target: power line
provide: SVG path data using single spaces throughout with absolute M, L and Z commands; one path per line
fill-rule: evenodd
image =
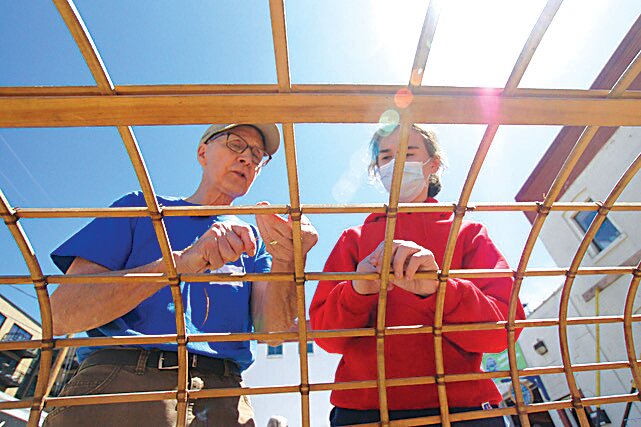
M 29 297 L 37 300 L 37 297 L 21 289 L 20 290 L 20 285 L 8 285 L 17 291 Z

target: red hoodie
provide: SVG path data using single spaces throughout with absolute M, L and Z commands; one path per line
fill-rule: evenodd
M 468 280 L 455 278 L 447 280 L 443 324 L 453 324 L 507 321 L 509 299 L 513 283 L 513 278 L 489 278 Z M 350 280 L 340 281 L 320 281 L 310 308 L 311 328 L 318 330 L 375 327 L 378 294 L 360 295 L 354 291 Z M 501 352 L 507 348 L 507 332 L 503 329 L 482 331 L 449 332 L 443 334 L 443 349 L 446 374 L 483 372 L 480 367 L 483 353 Z M 433 334 L 391 335 L 385 338 L 386 378 L 403 378 L 435 375 L 434 343 Z M 386 220 L 383 214 L 371 214 L 362 226 L 352 227 L 343 232 L 327 261 L 324 270 L 328 272 L 355 272 L 357 264 L 374 250 L 384 238 Z M 377 379 L 376 337 L 316 339 L 317 343 L 328 352 L 343 354 L 335 375 L 336 382 Z M 489 238 L 486 228 L 479 223 L 464 220 L 459 233 L 451 265 L 451 269 L 505 269 L 509 267 L 504 257 Z M 438 263 L 442 264 L 446 244 L 452 222 L 451 213 L 398 213 L 394 239 L 412 241 L 432 251 Z M 396 287 L 387 294 L 386 326 L 412 325 L 433 325 L 437 294 L 424 298 Z M 501 396 L 491 379 L 447 383 L 448 404 L 452 407 L 480 407 L 483 402 L 500 403 Z M 436 384 L 427 385 L 387 387 L 388 408 L 395 410 L 435 408 L 439 407 Z M 331 400 L 333 405 L 345 408 L 362 410 L 379 408 L 377 388 L 332 391 Z M 520 303 L 517 309 L 517 320 L 526 318 Z

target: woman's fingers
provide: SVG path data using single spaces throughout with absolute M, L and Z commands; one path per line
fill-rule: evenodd
M 395 253 L 393 253 L 393 258 L 392 265 L 394 272 L 395 278 L 399 280 L 406 278 L 405 270 L 405 266 L 408 261 L 408 259 L 420 250 L 419 248 L 411 246 L 404 244 L 397 244 L 395 249 Z
M 390 263 L 394 273 L 394 280 L 388 284 L 387 290 L 391 291 L 394 287 L 400 287 L 408 291 L 424 296 L 434 293 L 438 285 L 438 281 L 427 279 L 415 280 L 415 274 L 419 271 L 435 271 L 439 268 L 431 251 L 411 241 L 394 240 L 391 250 Z M 358 266 L 357 271 L 364 272 L 374 270 L 380 273 L 382 269 L 385 243 L 383 240 Z M 373 292 L 373 288 L 380 289 L 380 280 L 374 281 L 354 281 L 354 286 L 358 293 L 366 293 Z
M 421 267 L 430 267 L 433 263 L 433 255 L 430 253 L 420 252 L 413 255 L 409 260 L 405 269 L 405 278 L 408 280 L 413 280 L 415 275 L 419 270 L 423 271 L 426 269 L 421 269 Z

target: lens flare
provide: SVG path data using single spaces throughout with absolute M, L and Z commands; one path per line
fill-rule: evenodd
M 400 121 L 400 114 L 394 109 L 389 109 L 382 113 L 379 119 L 380 128 L 379 131 L 385 136 L 391 133 L 398 125 Z
M 394 97 L 394 101 L 396 106 L 401 109 L 405 109 L 412 103 L 413 99 L 413 94 L 411 90 L 407 88 L 403 88 L 398 90 Z
M 481 90 L 481 94 L 486 96 L 479 97 L 479 102 L 481 106 L 484 118 L 485 121 L 489 124 L 496 123 L 499 115 L 500 109 L 500 102 L 499 97 L 495 94 L 493 90 L 488 88 L 484 88 Z

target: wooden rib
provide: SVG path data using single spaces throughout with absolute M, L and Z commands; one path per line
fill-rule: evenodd
M 301 397 L 301 418 L 303 426 L 310 426 L 309 380 L 307 350 L 307 331 L 305 293 L 305 258 L 303 254 L 301 223 L 302 215 L 301 210 L 294 126 L 292 122 L 283 122 L 282 126 L 291 209 L 289 215 L 292 221 L 292 232 L 294 255 L 294 281 L 296 288 L 298 324 L 298 342 L 300 375 L 301 383 L 298 391 Z M 279 92 L 286 93 L 291 92 L 284 0 L 270 0 L 270 12 L 274 49 Z
M 98 346 L 135 345 L 169 343 L 176 340 L 176 334 L 158 335 L 103 337 L 58 339 L 55 343 L 55 348 L 90 346 Z M 248 333 L 213 333 L 193 334 L 188 336 L 188 342 L 235 342 L 247 340 L 263 340 L 278 339 L 291 341 L 298 339 L 297 332 Z M 375 328 L 360 328 L 358 329 L 323 330 L 307 331 L 307 338 L 364 337 L 376 336 Z M 465 331 L 496 330 L 505 329 L 508 321 L 444 325 L 442 329 L 444 333 Z M 612 324 L 626 322 L 623 316 L 604 316 L 600 317 L 583 317 L 566 319 L 568 326 L 577 325 Z M 385 327 L 385 336 L 398 335 L 432 334 L 433 330 L 432 325 L 410 325 L 399 327 Z M 517 328 L 551 327 L 559 325 L 559 319 L 537 319 L 514 322 Z M 41 344 L 41 340 L 34 340 L 26 342 L 0 342 L 0 351 L 29 349 Z M 633 315 L 627 322 L 641 322 L 641 315 Z
M 548 0 L 529 36 L 516 62 L 505 86 L 504 93 L 512 94 L 516 91 L 525 72 L 534 54 L 560 7 L 563 0 Z
M 294 393 L 299 392 L 299 385 L 285 385 L 281 386 L 253 387 L 230 389 L 218 389 L 190 391 L 190 398 L 194 399 L 227 396 L 254 395 L 280 393 Z M 134 393 L 125 393 L 89 396 L 89 400 L 99 403 L 112 403 L 130 395 L 137 401 L 149 401 L 167 399 L 166 391 L 158 391 L 150 396 L 150 392 Z M 376 380 L 343 382 L 329 383 L 316 383 L 310 385 L 311 391 L 344 390 L 354 390 L 372 388 L 376 387 Z M 467 374 L 451 374 L 446 376 L 445 382 L 463 382 L 471 380 L 509 378 L 509 371 L 497 371 L 495 372 L 478 372 Z M 614 370 L 627 369 L 630 365 L 626 362 L 605 362 L 607 363 L 575 365 L 576 372 L 588 372 L 602 370 Z M 388 386 L 395 387 L 415 385 L 435 384 L 435 379 L 430 376 L 425 377 L 411 377 L 390 379 Z M 563 372 L 563 366 L 554 366 L 550 367 L 529 368 L 518 371 L 524 376 L 537 375 L 551 375 Z M 72 406 L 83 404 L 88 400 L 82 396 L 49 398 L 47 406 L 60 402 L 73 402 Z M 24 402 L 7 402 L 18 407 L 27 406 Z M 0 410 L 7 407 L 0 404 Z M 106 395 L 106 399 L 100 399 Z
M 131 127 L 119 126 L 118 130 L 124 143 L 142 189 L 145 201 L 150 214 L 153 226 L 162 255 L 175 308 L 176 329 L 178 333 L 177 339 L 178 367 L 177 375 L 178 379 L 176 396 L 177 402 L 177 426 L 182 427 L 186 425 L 188 399 L 187 390 L 188 386 L 187 381 L 187 347 L 185 317 L 179 278 L 176 269 L 176 264 L 165 225 L 148 172 Z
M 99 95 L 101 94 L 100 89 L 95 86 L 32 86 L 9 87 L 5 86 L 0 88 L 0 97 L 20 97 L 24 96 L 31 97 L 62 96 L 76 96 Z
M 116 85 L 114 91 L 120 95 L 201 95 L 224 94 L 275 94 L 280 92 L 277 84 L 168 84 L 166 85 Z M 291 93 L 346 94 L 394 94 L 407 86 L 401 85 L 338 84 L 337 84 L 292 84 Z M 5 86 L 0 88 L 0 97 L 31 97 L 101 95 L 100 89 L 95 86 Z M 609 90 L 599 89 L 556 89 L 534 88 L 517 88 L 512 92 L 513 96 L 521 97 L 550 98 L 583 98 L 602 99 L 608 95 Z M 463 95 L 472 96 L 482 94 L 502 95 L 504 88 L 440 86 L 417 86 L 412 89 L 414 94 L 429 95 Z M 621 98 L 636 99 L 641 98 L 641 90 L 628 90 L 621 94 Z
M 591 243 L 600 227 L 606 219 L 610 207 L 618 198 L 641 168 L 641 155 L 640 153 L 617 182 L 596 215 L 592 221 L 581 242 L 570 265 L 562 290 L 559 307 L 559 331 L 561 342 L 569 342 L 567 328 L 561 327 L 566 323 L 570 294 L 576 273 Z M 565 364 L 570 365 L 569 345 L 562 353 L 562 357 Z M 571 369 L 565 371 L 566 378 L 569 376 L 568 382 L 575 381 L 574 375 Z M 639 377 L 639 373 L 632 369 L 633 379 Z M 634 353 L 634 346 L 631 349 Z M 626 340 L 626 344 L 631 344 Z
M 401 120 L 399 134 L 399 144 L 396 154 L 389 199 L 384 237 L 384 246 L 381 264 L 380 285 L 377 310 L 376 335 L 377 379 L 381 426 L 387 426 L 389 422 L 386 387 L 384 331 L 385 330 L 386 316 L 387 289 L 390 275 L 393 243 L 401 183 L 409 138 L 409 123 Z
M 433 42 L 440 15 L 442 9 L 441 0 L 431 0 L 428 6 L 419 38 L 413 63 L 408 86 L 412 91 L 421 86 L 427 61 Z
M 30 408 L 33 404 L 33 399 L 22 399 L 24 400 L 10 401 L 1 401 L 0 404 L 0 410 L 15 409 Z
M 103 62 L 90 34 L 85 25 L 77 9 L 72 0 L 53 0 L 54 3 L 80 50 L 99 89 L 102 94 L 110 94 L 114 93 L 114 86 L 107 72 Z
M 636 297 L 641 279 L 641 260 L 635 270 L 628 291 L 624 308 L 624 333 L 626 346 L 626 350 L 634 383 L 637 390 L 641 390 L 641 370 L 636 356 L 635 343 L 632 326 L 634 307 L 634 301 Z M 641 392 L 639 392 L 639 396 L 641 399 Z
M 236 94 L 259 93 L 278 93 L 278 86 L 271 84 L 186 84 L 184 85 L 117 85 L 114 90 L 120 95 L 174 95 L 197 94 Z M 593 95 L 598 95 L 598 92 L 594 92 Z
M 389 426 L 389 411 L 387 399 L 387 378 L 385 370 L 385 335 L 386 323 L 387 289 L 390 279 L 391 260 L 399 200 L 400 189 L 406 156 L 410 132 L 409 109 L 402 109 L 400 113 L 399 134 L 399 145 L 396 153 L 386 217 L 380 286 L 377 310 L 376 335 L 377 377 L 379 407 L 381 426 Z M 440 8 L 437 1 L 431 1 L 427 9 L 419 38 L 408 85 L 408 90 L 415 86 L 419 86 L 423 78 L 425 66 L 429 54 L 440 13 Z M 439 396 L 445 426 L 449 427 L 447 399 L 445 394 L 443 407 L 443 399 Z
M 183 303 L 172 250 L 154 190 L 132 129 L 128 126 L 118 126 L 118 131 L 122 139 L 142 189 L 144 197 L 162 255 L 175 307 L 177 338 L 178 370 L 177 374 L 178 380 L 176 396 L 177 402 L 177 426 L 182 427 L 186 424 L 187 410 L 187 361 L 186 334 Z M 84 58 L 102 93 L 106 95 L 115 95 L 115 89 L 104 65 L 88 31 L 72 0 L 54 0 L 55 4 L 78 45 Z
M 291 208 L 290 217 L 292 221 L 292 233 L 294 249 L 294 280 L 296 288 L 298 321 L 298 335 L 299 361 L 301 380 L 300 388 L 301 398 L 301 414 L 304 426 L 310 425 L 309 382 L 307 351 L 307 322 L 301 319 L 306 319 L 305 288 L 305 274 L 304 270 L 305 262 L 302 246 L 301 222 L 302 216 L 300 209 L 299 187 L 294 128 L 292 123 L 282 123 L 285 148 L 286 162 Z
M 163 273 L 135 273 L 125 275 L 107 272 L 102 274 L 90 275 L 71 274 L 67 275 L 50 275 L 44 276 L 47 283 L 64 284 L 86 284 L 89 278 L 92 283 L 99 284 L 124 283 L 167 283 L 170 277 Z M 293 273 L 247 273 L 243 274 L 215 273 L 204 273 L 202 274 L 182 274 L 178 277 L 180 281 L 201 283 L 213 281 L 234 282 L 262 280 L 274 282 L 295 281 Z M 507 269 L 458 269 L 450 271 L 449 277 L 466 279 L 512 277 L 516 274 L 515 270 Z M 322 280 L 374 280 L 379 278 L 378 273 L 338 272 L 306 272 L 305 281 Z M 584 276 L 595 275 L 620 275 L 634 274 L 635 266 L 605 266 L 601 267 L 580 267 L 575 274 Z M 523 273 L 524 277 L 542 277 L 565 276 L 569 270 L 565 268 L 530 268 Z M 31 279 L 29 275 L 11 275 L 7 276 L 0 276 L 0 285 L 32 284 Z M 438 272 L 417 272 L 416 277 L 420 279 L 438 279 Z
M 51 127 L 204 124 L 212 121 L 262 123 L 288 122 L 293 123 L 377 123 L 382 113 L 394 106 L 394 96 L 390 94 L 322 94 L 281 93 L 275 94 L 161 95 L 139 95 L 57 97 L 0 97 L 0 127 Z M 562 125 L 641 126 L 641 99 L 604 99 L 529 97 L 490 95 L 423 95 L 413 94 L 412 104 L 404 112 L 409 123 L 494 124 L 531 125 Z
M 278 86 L 279 92 L 291 92 L 291 87 L 289 68 L 289 64 L 285 12 L 285 8 L 283 0 L 269 0 L 272 33 L 276 66 Z
M 535 25 L 514 67 L 506 85 L 506 93 L 513 93 L 518 86 L 534 54 L 562 3 L 562 0 L 548 0 Z M 526 407 L 520 383 L 520 377 L 518 373 L 518 364 L 516 352 L 516 342 L 517 338 L 515 325 L 517 305 L 520 304 L 519 298 L 520 286 L 520 281 L 519 284 L 514 283 L 510 297 L 510 303 L 508 309 L 507 341 L 508 358 L 510 369 L 510 375 L 515 398 L 515 405 L 521 426 L 530 427 L 529 417 L 527 416 Z M 492 133 L 493 138 L 497 130 Z
M 549 212 L 545 207 L 553 202 L 558 197 L 562 185 L 566 180 L 574 166 L 598 129 L 595 127 L 588 127 L 582 134 L 570 154 L 566 159 L 563 166 L 559 172 L 538 212 L 523 250 L 515 278 L 515 282 L 514 287 L 519 291 L 523 278 L 522 272 L 527 268 L 527 263 L 545 220 Z M 573 406 L 578 415 L 582 427 L 588 426 L 580 395 L 575 383 L 571 382 L 569 386 L 572 398 Z M 513 293 L 510 303 L 510 314 L 518 303 L 517 297 Z M 567 341 L 563 342 L 560 335 L 560 344 L 562 353 L 568 351 L 567 345 Z M 559 330 L 566 328 L 568 326 L 559 322 Z M 570 377 L 566 371 L 566 378 Z M 567 359 L 569 364 L 569 353 Z
M 110 207 L 108 208 L 14 208 L 15 214 L 18 218 L 86 218 L 109 217 L 147 217 L 151 215 L 145 207 Z M 169 206 L 163 208 L 163 216 L 167 217 L 180 216 L 206 216 L 235 214 L 239 215 L 260 214 L 288 214 L 291 210 L 290 205 L 268 205 L 262 206 L 248 205 L 246 206 Z M 302 204 L 300 208 L 302 214 L 372 213 L 386 213 L 386 205 L 379 203 L 364 203 L 351 205 L 339 204 Z M 541 204 L 537 202 L 473 202 L 467 204 L 466 210 L 478 212 L 536 212 Z M 455 212 L 457 204 L 441 202 L 428 204 L 418 203 L 398 203 L 398 213 L 413 212 Z M 597 211 L 601 208 L 598 202 L 557 202 L 552 204 L 550 210 L 559 212 L 572 211 Z M 641 202 L 620 202 L 613 205 L 609 211 L 641 211 Z
M 52 367 L 51 368 L 51 372 L 47 385 L 44 395 L 48 396 L 52 389 L 55 384 L 56 379 L 64 363 L 69 351 L 69 347 L 66 347 L 59 350 L 58 354 L 55 359 Z
M 64 405 L 69 406 L 74 406 L 90 404 L 103 404 L 121 402 L 138 402 L 164 400 L 174 398 L 176 392 L 160 390 L 159 391 L 62 397 L 48 398 L 47 407 Z M 223 389 L 191 390 L 189 394 L 191 399 L 197 399 L 246 395 L 259 395 L 279 393 L 299 393 L 299 385 L 284 385 L 282 386 L 251 387 L 231 389 L 227 388 Z M 318 383 L 310 385 L 311 391 L 342 390 L 350 390 L 372 388 L 376 387 L 376 381 L 361 381 L 330 383 Z M 451 374 L 446 376 L 445 381 L 450 382 L 457 382 L 493 378 L 505 378 L 509 376 L 509 371 L 499 371 L 495 372 L 481 372 L 466 374 Z M 592 371 L 625 369 L 630 365 L 626 362 L 606 362 L 606 363 L 575 365 L 576 371 L 581 372 L 588 372 Z M 426 377 L 414 377 L 390 379 L 388 386 L 395 387 L 411 385 L 434 384 L 435 380 L 432 376 Z M 554 366 L 552 367 L 530 368 L 520 370 L 521 375 L 548 375 L 563 372 L 563 366 Z M 600 402 L 629 401 L 636 398 L 637 394 L 625 394 L 627 395 L 612 396 L 597 398 L 589 398 L 590 402 Z M 27 407 L 30 400 L 14 402 L 0 402 L 0 409 Z M 532 407 L 539 407 L 536 405 L 528 406 L 528 411 L 532 412 Z
M 55 348 L 59 349 L 68 347 L 97 346 L 136 345 L 170 343 L 176 341 L 177 334 L 163 335 L 126 336 L 79 338 L 62 338 L 55 341 Z M 187 335 L 188 342 L 235 342 L 247 340 L 263 340 L 278 339 L 290 341 L 299 339 L 296 331 L 289 332 L 251 333 L 208 333 Z M 375 328 L 360 328 L 357 329 L 323 330 L 307 331 L 307 338 L 364 337 L 376 336 Z M 627 319 L 623 316 L 580 317 L 567 319 L 567 326 L 578 325 L 613 324 L 631 322 L 641 322 L 641 315 L 632 315 Z M 487 322 L 461 324 L 450 324 L 442 326 L 443 333 L 467 331 L 494 330 L 506 329 L 507 321 Z M 386 336 L 401 335 L 432 334 L 434 329 L 431 325 L 409 325 L 398 327 L 386 327 L 384 332 Z M 43 340 L 32 340 L 28 341 L 10 341 L 0 342 L 0 351 L 21 350 L 35 348 L 42 345 Z M 556 318 L 515 321 L 515 326 L 519 328 L 549 327 L 558 326 L 560 321 Z
M 441 8 L 440 0 L 431 0 L 427 9 L 416 52 L 408 86 L 412 89 L 421 85 L 424 75 L 425 68 L 440 16 Z M 444 380 L 444 362 L 442 342 L 442 321 L 439 323 L 439 315 L 442 319 L 442 306 L 440 310 L 437 305 L 434 322 L 432 329 L 434 340 L 435 380 L 440 412 L 439 421 L 446 427 L 451 425 L 449 406 L 447 396 L 447 391 Z M 392 227 L 392 239 L 398 207 L 398 199 L 392 204 L 392 196 L 399 192 L 402 178 L 398 178 L 398 189 L 392 191 L 390 198 L 390 207 L 394 208 L 394 215 Z M 402 174 L 405 158 L 405 152 L 399 160 L 399 152 L 395 158 L 400 161 L 395 166 L 394 174 Z M 406 144 L 409 138 L 409 129 L 406 136 L 401 136 L 401 144 Z M 384 262 L 383 266 L 389 266 L 389 261 Z M 384 343 L 380 343 L 384 350 Z M 386 252 L 388 243 L 386 239 Z M 388 218 L 388 228 L 390 219 Z M 398 171 L 399 165 L 401 172 Z M 381 295 L 383 290 L 381 286 Z
M 326 93 L 341 94 L 394 94 L 406 87 L 402 85 L 379 85 L 357 84 L 292 84 L 292 93 L 311 93 L 322 94 Z M 512 95 L 517 97 L 574 98 L 586 98 L 601 99 L 607 97 L 609 90 L 601 89 L 566 89 L 558 88 L 554 89 L 538 88 L 514 88 Z M 411 89 L 415 95 L 447 95 L 470 96 L 483 94 L 502 95 L 505 87 L 469 87 L 447 86 L 418 86 Z M 635 99 L 641 97 L 641 91 L 629 89 L 620 96 L 624 98 Z M 207 92 L 214 93 L 213 89 Z M 145 94 L 153 92 L 141 92 Z M 180 94 L 179 91 L 173 94 Z
M 53 355 L 53 335 L 51 307 L 47 290 L 47 283 L 45 279 L 39 262 L 29 240 L 4 193 L 0 189 L 0 214 L 9 230 L 21 253 L 29 271 L 31 280 L 35 288 L 42 321 L 42 338 L 40 344 L 40 363 L 37 381 L 29 415 L 28 426 L 35 427 L 39 425 L 40 416 L 45 403 L 46 393 Z
M 498 124 L 491 124 L 486 129 L 478 148 L 461 193 L 448 238 L 441 268 L 441 276 L 438 290 L 436 307 L 440 315 L 435 318 L 435 327 L 442 326 L 436 322 L 442 322 L 442 312 L 444 308 L 447 281 L 457 239 L 472 191 L 491 145 L 498 130 Z M 517 88 L 539 44 L 552 21 L 563 0 L 549 0 L 542 11 L 523 48 L 515 64 L 504 89 L 504 94 L 509 95 Z M 517 372 L 515 346 L 516 338 L 514 324 L 516 317 L 516 305 L 510 305 L 507 330 L 508 336 L 508 356 L 513 384 L 519 384 L 520 379 Z M 515 395 L 515 404 L 521 425 L 525 427 L 531 426 L 525 410 L 525 405 L 520 387 L 514 385 Z M 518 300 L 518 288 L 514 287 L 512 291 L 512 298 Z
M 128 402 L 145 402 L 171 399 L 174 395 L 174 391 L 157 391 L 155 392 L 140 392 L 136 393 L 61 397 L 51 398 L 47 406 L 61 405 L 72 406 L 94 404 L 102 404 Z M 238 396 L 242 394 L 252 395 L 282 393 L 293 393 L 297 392 L 297 386 L 276 386 L 272 387 L 259 387 L 231 389 L 194 390 L 189 393 L 194 399 L 230 396 Z M 638 401 L 638 394 L 623 394 L 597 398 L 584 398 L 585 402 L 591 405 L 621 403 Z M 572 408 L 572 403 L 569 399 L 560 401 L 548 402 L 529 405 L 526 409 L 528 413 L 533 413 Z M 393 421 L 389 425 L 414 425 L 414 423 L 439 423 L 439 416 L 400 421 Z M 490 416 L 488 412 L 476 411 L 472 412 L 452 414 L 452 421 L 483 418 L 481 415 Z M 0 409 L 12 409 L 25 408 L 31 400 L 0 402 Z M 512 407 L 492 410 L 491 414 L 503 414 L 516 415 L 516 409 Z M 333 389 L 339 389 L 340 383 L 335 383 Z M 378 423 L 364 425 L 381 425 Z M 373 383 L 370 387 L 376 386 Z

